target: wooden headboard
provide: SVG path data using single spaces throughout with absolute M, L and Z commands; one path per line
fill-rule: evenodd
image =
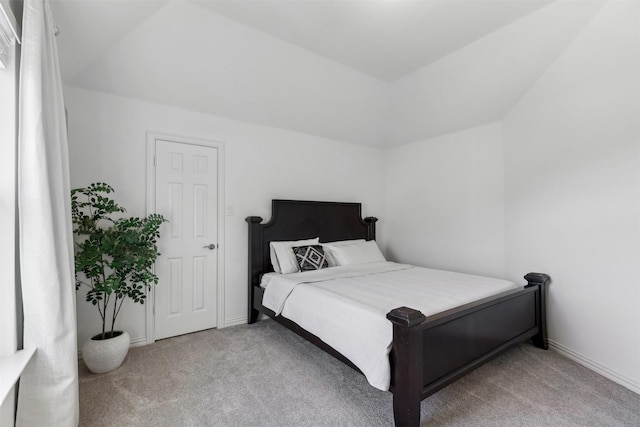
M 249 288 L 249 300 L 253 301 L 253 287 L 258 286 L 262 274 L 273 271 L 270 260 L 269 241 L 284 241 L 306 239 L 319 237 L 321 242 L 356 239 L 362 239 L 371 240 L 375 239 L 375 224 L 378 218 L 370 217 L 362 219 L 360 203 L 327 202 L 288 200 L 272 200 L 272 218 L 267 224 L 261 224 L 264 218 L 252 216 L 245 219 L 249 224 L 249 276 L 248 280 Z

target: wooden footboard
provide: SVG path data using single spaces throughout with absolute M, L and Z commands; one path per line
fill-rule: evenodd
M 393 324 L 393 345 L 391 353 L 393 405 L 396 426 L 413 427 L 420 425 L 420 401 L 451 383 L 516 344 L 531 338 L 536 346 L 547 349 L 546 322 L 546 287 L 549 282 L 549 275 L 529 272 L 525 277 L 529 283 L 524 289 L 511 291 L 428 317 L 413 308 L 401 307 L 393 310 L 386 316 Z

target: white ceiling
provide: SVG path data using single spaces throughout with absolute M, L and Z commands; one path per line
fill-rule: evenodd
M 384 81 L 392 82 L 447 55 L 476 40 L 540 8 L 552 1 L 534 0 L 372 0 L 357 1 L 333 0 L 314 1 L 260 0 L 241 1 L 233 0 L 210 1 L 194 0 L 201 6 L 305 49 Z
M 65 82 L 69 81 L 89 64 L 94 61 L 142 22 L 148 18 L 166 4 L 167 0 L 156 1 L 148 0 L 51 0 L 52 9 L 55 21 L 59 29 L 57 41 L 62 77 Z
M 63 81 L 71 86 L 288 130 L 375 147 L 405 144 L 500 120 L 547 69 L 599 9 L 605 1 L 539 0 L 260 0 L 51 0 L 54 17 L 60 30 L 57 41 Z
M 254 28 L 277 38 L 386 82 L 392 82 L 431 63 L 496 30 L 548 4 L 553 0 L 52 0 L 54 15 L 61 32 L 59 40 L 63 78 L 72 78 L 103 51 L 110 47 L 138 25 L 171 1 L 189 1 L 218 14 Z

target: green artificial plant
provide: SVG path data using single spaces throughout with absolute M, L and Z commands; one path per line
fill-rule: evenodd
M 137 303 L 144 304 L 146 297 L 146 290 L 158 283 L 158 278 L 153 272 L 153 266 L 159 254 L 156 241 L 160 237 L 159 228 L 165 220 L 161 214 L 152 214 L 144 218 L 132 217 L 126 219 L 119 216 L 126 211 L 108 196 L 115 191 L 106 183 L 94 183 L 85 188 L 72 189 L 71 194 L 72 219 L 76 250 L 75 255 L 76 290 L 85 285 L 89 289 L 85 298 L 98 308 L 102 321 L 102 333 L 99 339 L 113 338 L 115 321 L 127 297 Z M 108 310 L 112 312 L 110 333 L 106 331 Z

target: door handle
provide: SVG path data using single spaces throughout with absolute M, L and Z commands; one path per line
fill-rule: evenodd
M 202 247 L 204 248 L 208 248 L 209 250 L 213 250 L 217 248 L 216 244 L 211 243 L 211 244 L 204 246 Z

